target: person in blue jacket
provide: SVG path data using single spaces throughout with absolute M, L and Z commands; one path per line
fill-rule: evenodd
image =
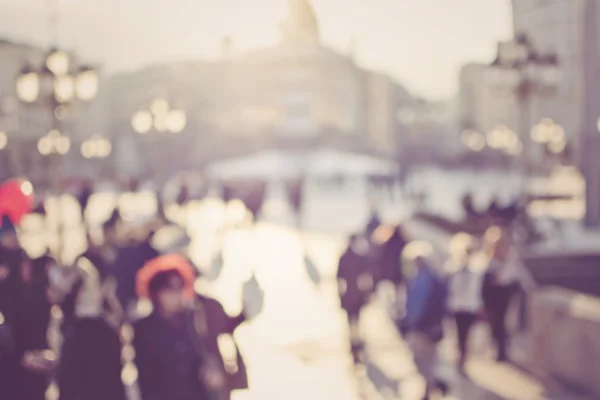
M 426 381 L 426 387 L 423 399 L 428 400 L 433 390 L 437 389 L 445 395 L 447 391 L 447 387 L 445 383 L 436 378 L 437 356 L 437 346 L 443 337 L 443 321 L 446 311 L 446 302 L 447 292 L 446 285 L 436 271 L 432 256 L 434 248 L 427 242 L 411 242 L 404 250 L 402 256 L 402 263 L 405 268 L 405 275 L 408 279 L 407 287 L 405 315 L 401 323 L 401 330 L 412 352 L 417 369 Z

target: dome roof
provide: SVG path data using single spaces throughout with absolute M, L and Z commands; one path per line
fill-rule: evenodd
M 289 13 L 283 24 L 284 37 L 288 39 L 307 38 L 317 41 L 319 38 L 319 25 L 316 13 L 308 0 L 288 0 L 289 8 Z

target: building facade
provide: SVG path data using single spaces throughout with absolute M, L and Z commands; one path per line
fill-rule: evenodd
M 556 94 L 551 97 L 539 96 L 532 100 L 531 110 L 532 119 L 538 121 L 542 118 L 550 118 L 563 127 L 571 145 L 579 160 L 581 153 L 580 136 L 583 128 L 582 123 L 582 110 L 584 106 L 584 89 L 585 83 L 584 74 L 585 50 L 584 46 L 585 4 L 587 0 L 512 0 L 514 32 L 516 36 L 524 34 L 542 54 L 556 54 L 561 74 Z
M 173 155 L 178 147 L 186 151 L 175 160 L 166 161 L 167 167 L 174 170 L 189 166 L 195 166 L 205 158 L 225 153 L 232 155 L 257 148 L 277 146 L 301 146 L 351 144 L 355 148 L 372 148 L 390 154 L 396 151 L 398 130 L 397 109 L 411 98 L 407 91 L 388 76 L 362 69 L 355 61 L 353 55 L 341 54 L 322 43 L 317 15 L 307 0 L 292 0 L 289 7 L 289 15 L 281 24 L 281 39 L 276 45 L 235 56 L 230 55 L 231 38 L 223 41 L 223 58 L 216 61 L 190 61 L 151 66 L 141 70 L 114 76 L 109 81 L 109 110 L 111 125 L 109 130 L 118 144 L 126 134 L 133 137 L 141 154 L 134 159 L 146 160 L 145 164 L 153 164 L 168 149 Z M 131 118 L 138 110 L 147 109 L 155 97 L 164 98 L 186 112 L 188 121 L 184 135 L 173 136 L 135 135 L 131 126 Z M 131 167 L 127 152 L 119 152 L 125 155 L 122 164 Z M 154 143 L 154 149 L 148 147 L 149 141 Z M 150 170 L 149 165 L 140 168 Z

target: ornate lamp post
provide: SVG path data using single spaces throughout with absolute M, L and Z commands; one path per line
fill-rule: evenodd
M 153 100 L 149 109 L 136 112 L 133 116 L 131 122 L 133 128 L 135 132 L 142 135 L 150 133 L 171 133 L 175 134 L 180 133 L 184 130 L 187 124 L 187 117 L 185 111 L 178 109 L 173 109 L 166 99 L 158 98 Z
M 156 98 L 150 104 L 149 109 L 143 109 L 137 112 L 132 116 L 131 123 L 133 130 L 138 134 L 142 136 L 153 136 L 151 142 L 160 142 L 162 147 L 163 140 L 158 138 L 170 134 L 179 134 L 185 130 L 187 123 L 187 116 L 184 110 L 180 109 L 172 108 L 168 100 L 161 98 Z M 167 178 L 168 174 L 167 170 L 169 162 L 166 158 L 167 154 L 163 151 L 155 153 L 157 159 L 154 165 L 154 171 L 157 177 Z
M 535 164 L 535 154 L 529 135 L 531 128 L 531 102 L 535 97 L 554 93 L 560 81 L 560 70 L 556 55 L 539 55 L 526 36 L 521 36 L 516 39 L 511 51 L 505 54 L 499 52 L 498 57 L 491 67 L 495 69 L 495 75 L 499 86 L 513 89 L 518 102 L 520 120 L 519 135 L 523 150 L 522 162 L 527 176 L 531 174 L 532 168 Z
M 44 156 L 49 156 L 53 154 L 61 155 L 65 155 L 69 152 L 71 145 L 70 139 L 59 131 L 55 129 L 49 132 L 45 135 L 41 137 L 38 141 L 37 145 L 39 153 Z
M 63 163 L 63 156 L 69 152 L 72 143 L 62 130 L 62 123 L 66 118 L 69 112 L 69 108 L 77 101 L 89 101 L 95 98 L 98 91 L 99 81 L 97 71 L 84 65 L 75 69 L 68 53 L 53 48 L 46 56 L 43 65 L 39 66 L 25 65 L 21 70 L 16 82 L 16 90 L 19 101 L 32 106 L 38 105 L 46 109 L 51 116 L 52 126 L 48 133 L 40 138 L 38 142 L 38 150 L 42 155 L 50 157 L 51 165 L 49 170 L 50 178 L 50 188 L 54 196 L 58 199 L 61 193 L 61 186 Z M 58 239 L 57 260 L 61 262 L 62 252 L 62 215 L 60 215 L 57 230 Z

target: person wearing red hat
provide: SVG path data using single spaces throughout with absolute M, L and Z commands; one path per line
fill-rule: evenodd
M 200 400 L 217 399 L 224 385 L 224 376 L 219 370 L 217 361 L 206 348 L 205 337 L 207 333 L 206 319 L 191 307 L 195 295 L 193 286 L 195 277 L 192 267 L 184 257 L 176 254 L 171 254 L 158 257 L 150 261 L 137 273 L 137 289 L 140 297 L 150 299 L 155 309 L 149 316 L 134 323 L 134 336 L 135 360 L 139 373 L 139 384 L 142 400 Z

